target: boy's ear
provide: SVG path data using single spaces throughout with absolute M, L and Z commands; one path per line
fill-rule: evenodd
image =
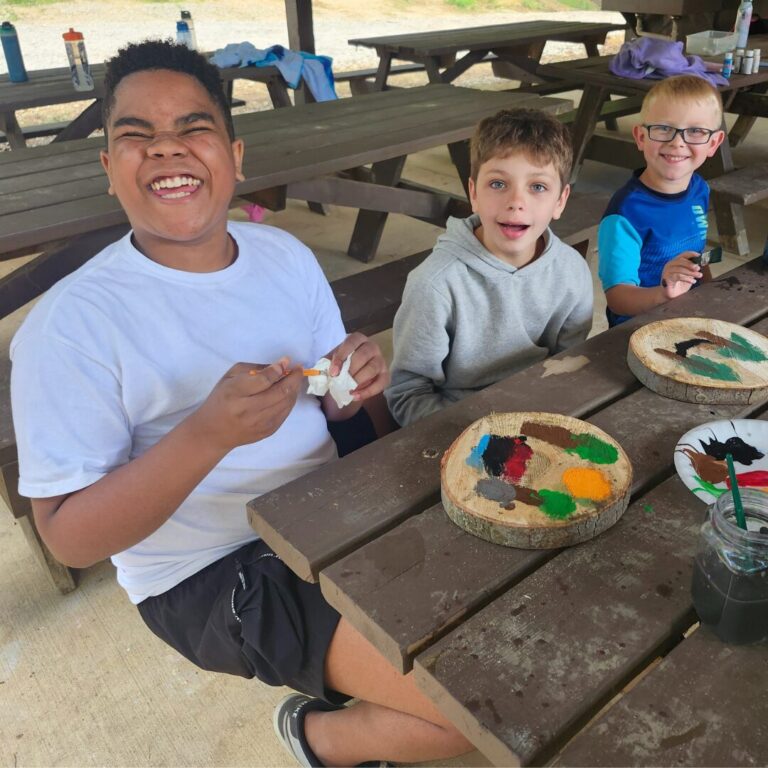
M 237 139 L 232 142 L 232 149 L 235 166 L 235 177 L 237 181 L 244 181 L 245 177 L 242 171 L 242 164 L 244 153 L 244 144 L 242 139 Z
M 110 169 L 110 158 L 108 152 L 105 150 L 100 150 L 100 161 L 109 179 L 108 194 L 114 197 L 115 193 L 112 184 Z
M 472 209 L 473 213 L 477 213 L 476 206 L 477 197 L 476 194 L 476 185 L 474 180 L 470 177 L 468 181 L 468 185 L 469 199 Z
M 570 194 L 571 188 L 570 184 L 566 184 L 563 189 L 553 212 L 552 219 L 555 220 L 559 219 L 565 207 Z
M 642 125 L 637 124 L 632 127 L 632 134 L 636 144 L 637 148 L 640 152 L 643 152 L 644 146 L 646 140 L 646 136 L 645 131 Z
M 710 145 L 707 153 L 707 157 L 712 157 L 716 152 L 720 146 L 723 142 L 725 137 L 725 132 L 722 130 L 720 130 L 711 136 L 710 141 Z

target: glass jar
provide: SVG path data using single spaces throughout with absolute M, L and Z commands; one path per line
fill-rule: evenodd
M 709 508 L 707 521 L 702 525 L 698 550 L 695 557 L 692 586 L 693 603 L 702 624 L 710 626 L 722 641 L 741 644 L 768 641 L 768 494 L 755 490 L 743 489 L 741 495 L 747 526 L 747 531 L 737 526 L 732 493 L 725 493 Z

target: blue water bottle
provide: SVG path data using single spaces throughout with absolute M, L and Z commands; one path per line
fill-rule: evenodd
M 183 20 L 176 21 L 176 42 L 180 45 L 185 45 L 192 50 L 192 40 L 188 24 Z
M 0 27 L 0 38 L 7 65 L 10 81 L 15 82 L 25 82 L 28 78 L 25 68 L 18 38 L 15 28 L 10 22 L 4 21 Z

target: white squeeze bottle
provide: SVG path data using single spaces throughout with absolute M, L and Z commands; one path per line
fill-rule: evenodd
M 190 47 L 194 50 L 198 50 L 196 34 L 191 12 L 187 10 L 181 10 L 181 20 L 186 22 L 190 33 L 191 43 Z
M 94 83 L 91 74 L 82 33 L 76 31 L 71 27 L 68 32 L 62 35 L 65 42 L 74 88 L 78 91 L 89 91 L 94 89 Z
M 192 38 L 186 21 L 182 20 L 178 20 L 176 23 L 176 42 L 180 45 L 184 45 L 192 50 Z
M 742 0 L 737 11 L 735 30 L 737 34 L 736 48 L 746 48 L 753 8 L 752 0 Z

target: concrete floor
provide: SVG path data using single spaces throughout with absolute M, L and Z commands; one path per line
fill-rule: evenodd
M 286 692 L 256 683 L 199 671 L 152 636 L 115 582 L 113 568 L 107 561 L 81 572 L 77 591 L 63 596 L 54 591 L 10 515 L 0 509 L 0 764 L 7 766 L 254 766 L 292 765 L 274 737 L 271 725 L 272 707 Z M 375 263 L 364 266 L 344 255 L 354 218 L 352 211 L 332 208 L 325 218 L 310 213 L 304 204 L 291 203 L 285 212 L 267 215 L 267 222 L 291 231 L 314 249 L 331 280 L 432 246 L 439 229 L 401 216 L 391 216 Z M 458 181 L 443 149 L 419 154 L 408 161 L 406 176 L 459 192 Z M 583 189 L 615 190 L 627 178 L 627 171 L 588 163 L 579 182 Z M 742 147 L 735 151 L 737 166 L 768 159 L 768 125 L 762 120 Z M 748 227 L 754 255 L 761 251 L 768 229 L 764 209 L 747 209 Z M 0 343 L 6 351 L 10 337 L 25 313 L 25 309 L 0 322 Z M 602 292 L 596 287 L 595 332 L 604 328 Z M 476 752 L 452 764 L 459 765 L 488 765 Z M 740 261 L 728 254 L 720 269 L 727 270 Z M 389 334 L 379 334 L 383 348 L 390 346 Z M 595 272 L 595 253 L 590 253 L 590 265 Z M 20 262 L 2 264 L 6 272 Z M 630 122 L 624 119 L 621 131 L 628 131 Z

